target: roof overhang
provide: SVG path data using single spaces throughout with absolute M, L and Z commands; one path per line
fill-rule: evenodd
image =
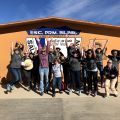
M 57 27 L 66 26 L 73 29 L 77 30 L 81 30 L 81 32 L 97 34 L 104 35 L 119 37 L 120 37 L 120 26 L 116 26 L 105 24 L 99 24 L 94 22 L 90 22 L 78 20 L 69 19 L 61 18 L 51 17 L 47 17 L 49 18 L 44 18 L 32 20 L 25 21 L 19 22 L 10 23 L 6 24 L 0 24 L 0 34 L 16 32 L 28 30 L 35 29 L 40 27 L 43 26 L 52 28 Z

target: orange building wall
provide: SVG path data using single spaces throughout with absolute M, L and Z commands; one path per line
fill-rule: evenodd
M 26 41 L 26 38 L 29 37 L 36 37 L 34 36 L 29 35 L 31 36 L 29 36 L 26 31 L 21 31 L 23 32 L 17 32 L 5 34 L 1 34 L 0 37 L 0 72 L 1 80 L 4 76 L 6 78 L 8 71 L 7 66 L 9 65 L 10 61 L 10 54 L 12 43 L 13 41 L 14 45 L 16 41 L 20 41 L 21 42 L 25 45 Z M 82 39 L 82 46 L 86 47 L 86 49 L 89 43 L 89 40 L 92 39 L 96 38 L 97 39 L 104 39 L 109 40 L 108 44 L 107 45 L 108 51 L 107 49 L 107 54 L 110 54 L 111 49 L 119 49 L 120 47 L 120 39 L 119 37 L 115 37 L 100 35 L 97 34 L 83 33 L 81 31 L 80 36 Z

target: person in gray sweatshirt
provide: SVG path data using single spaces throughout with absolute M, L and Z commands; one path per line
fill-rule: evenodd
M 74 51 L 73 54 L 72 58 L 71 56 L 69 60 L 71 75 L 70 86 L 69 93 L 69 95 L 71 91 L 72 91 L 74 83 L 75 83 L 75 87 L 78 91 L 78 93 L 79 97 L 81 92 L 80 81 L 80 68 L 81 70 L 80 63 L 80 59 L 79 52 L 78 51 Z
M 7 93 L 12 91 L 16 83 L 17 84 L 21 79 L 22 81 L 21 72 L 21 66 L 22 58 L 18 49 L 16 47 L 13 51 L 12 49 L 11 58 L 10 67 L 9 67 L 12 78 L 10 81 L 7 85 L 7 90 L 5 91 L 6 95 Z

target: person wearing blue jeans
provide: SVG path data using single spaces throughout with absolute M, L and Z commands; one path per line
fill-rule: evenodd
M 7 84 L 7 90 L 9 91 L 13 90 L 14 85 L 19 81 L 22 79 L 21 74 L 21 69 L 19 68 L 10 68 L 10 72 L 11 72 L 13 78 L 12 79 L 10 82 L 10 83 Z
M 53 97 L 55 94 L 55 89 L 57 86 L 58 84 L 59 92 L 62 93 L 62 77 L 55 77 L 53 80 L 53 88 L 52 93 L 53 91 Z
M 21 79 L 22 81 L 21 72 L 21 66 L 22 58 L 18 49 L 14 49 L 14 51 L 12 51 L 11 58 L 10 68 L 10 72 L 12 76 L 12 80 L 7 84 L 7 91 L 4 91 L 7 93 L 12 91 L 10 90 L 13 90 L 14 85 L 20 81 Z
M 42 47 L 42 45 L 40 43 L 40 39 L 37 39 L 38 45 L 38 52 L 40 63 L 39 67 L 40 81 L 40 95 L 43 96 L 44 92 L 44 77 L 45 75 L 46 81 L 45 92 L 48 93 L 48 89 L 47 89 L 49 85 L 48 77 L 49 73 L 49 64 L 48 57 L 50 46 L 50 40 L 49 42 L 47 37 L 46 41 L 47 39 L 47 46 Z
M 53 94 L 52 97 L 55 97 L 56 93 L 55 90 L 58 83 L 59 93 L 62 93 L 62 81 L 64 80 L 63 67 L 60 63 L 60 61 L 57 57 L 54 61 L 54 65 L 52 67 L 52 73 L 51 80 L 53 84 L 52 89 Z
M 40 81 L 40 92 L 43 93 L 44 91 L 44 77 L 45 75 L 45 80 L 46 86 L 45 87 L 45 91 L 48 92 L 49 84 L 48 76 L 49 72 L 49 68 L 43 68 L 39 67 Z

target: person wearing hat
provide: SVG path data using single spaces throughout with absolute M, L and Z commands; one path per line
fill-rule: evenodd
M 40 63 L 39 67 L 40 81 L 40 95 L 43 96 L 44 92 L 48 93 L 49 85 L 49 81 L 48 77 L 49 73 L 49 64 L 48 57 L 50 46 L 50 40 L 49 42 L 47 37 L 46 41 L 47 39 L 47 46 L 42 47 L 40 43 L 40 41 L 38 38 L 38 52 Z M 45 83 L 46 83 L 44 88 L 44 75 L 45 77 L 45 81 L 46 79 Z
M 55 57 L 60 59 L 61 56 L 63 56 L 63 53 L 62 53 L 60 48 L 58 47 L 55 48 L 55 46 L 53 46 L 53 50 L 54 50 Z
M 114 66 L 118 69 L 117 70 L 119 69 L 120 57 L 118 55 L 118 50 L 115 49 L 111 51 L 111 55 L 108 55 L 108 57 L 111 61 L 112 59 L 113 65 Z
M 113 64 L 112 60 L 108 60 L 107 64 L 104 68 L 103 73 L 105 80 L 105 94 L 106 92 L 105 97 L 108 97 L 110 94 L 110 88 L 112 91 L 116 98 L 118 95 L 118 93 L 115 88 L 115 85 L 117 82 L 118 71 L 114 65 Z
M 116 68 L 119 72 L 119 66 L 120 60 L 120 56 L 118 56 L 118 50 L 114 49 L 111 51 L 111 55 L 108 55 L 108 57 L 111 61 L 112 59 L 112 63 L 115 68 L 116 66 Z M 118 85 L 118 81 L 117 79 L 116 88 L 117 90 Z M 118 80 L 118 77 L 117 78 Z
M 7 91 L 6 89 L 5 93 L 11 92 L 13 89 L 15 84 L 16 84 L 20 81 L 22 80 L 21 73 L 21 66 L 22 58 L 18 49 L 16 48 L 15 47 L 14 51 L 12 47 L 11 57 L 10 68 L 10 72 L 12 76 L 12 80 L 11 78 L 10 83 L 7 84 Z

